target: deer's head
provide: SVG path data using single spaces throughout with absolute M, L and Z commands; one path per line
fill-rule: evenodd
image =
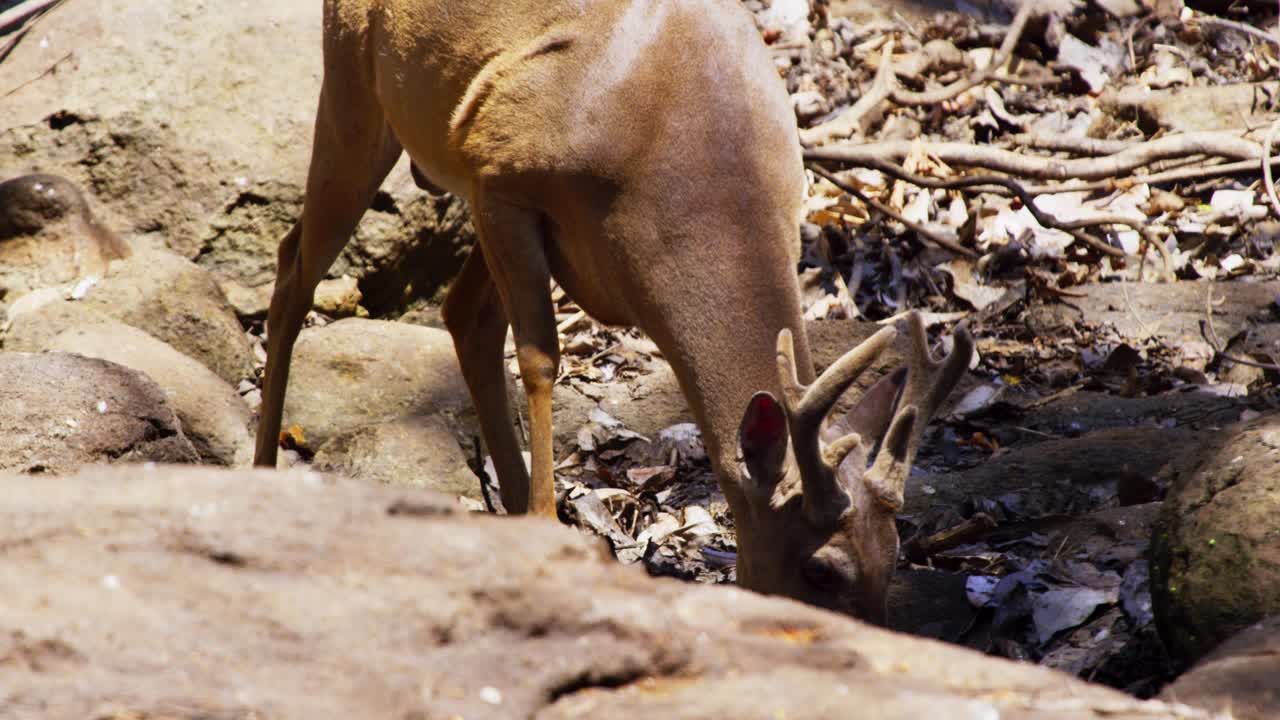
M 886 619 L 886 597 L 900 545 L 894 518 L 903 506 L 905 482 L 925 426 L 968 367 L 973 351 L 973 340 L 964 328 L 957 329 L 953 351 L 941 361 L 932 360 L 924 325 L 917 312 L 907 317 L 910 345 L 908 364 L 875 384 L 848 413 L 828 419 L 828 413 L 843 393 L 897 337 L 894 328 L 884 328 L 839 359 L 806 388 L 797 379 L 791 333 L 784 329 L 778 336 L 777 359 L 783 398 L 760 391 L 750 400 L 739 428 L 739 446 L 746 474 L 744 490 L 751 518 L 740 526 L 739 545 L 752 545 L 753 566 L 739 566 L 741 584 L 761 592 L 783 595 L 883 624 Z

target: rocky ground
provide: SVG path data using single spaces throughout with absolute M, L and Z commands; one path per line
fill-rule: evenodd
M 555 414 L 562 519 L 582 532 L 462 513 L 495 504 L 470 405 L 436 303 L 472 241 L 463 204 L 419 192 L 402 161 L 323 284 L 297 348 L 286 406 L 285 475 L 197 469 L 77 469 L 94 464 L 149 462 L 245 467 L 250 459 L 275 245 L 298 214 L 319 76 L 319 3 L 290 0 L 247 9 L 218 3 L 0 2 L 0 182 L 0 220 L 0 470 L 9 471 L 0 535 L 7 612 L 0 616 L 0 717 L 300 717 L 344 711 L 366 717 L 634 717 L 833 717 L 871 702 L 886 717 L 1207 717 L 1207 710 L 1261 718 L 1280 712 L 1272 685 L 1280 610 L 1274 401 L 1280 204 L 1259 168 L 1270 159 L 1280 89 L 1274 3 L 1046 2 L 1025 19 L 1000 3 L 959 15 L 951 2 L 749 2 L 793 97 L 813 180 L 801 272 L 815 360 L 821 368 L 906 308 L 921 307 L 940 340 L 964 317 L 978 338 L 978 360 L 927 437 L 899 524 L 905 547 L 891 601 L 891 626 L 915 639 L 733 590 L 734 529 L 669 366 L 639 333 L 597 326 L 555 288 L 565 351 Z M 883 359 L 868 382 L 899 364 L 900 354 Z M 1126 692 L 1086 685 L 1031 662 Z M 953 645 L 1024 662 L 988 660 Z

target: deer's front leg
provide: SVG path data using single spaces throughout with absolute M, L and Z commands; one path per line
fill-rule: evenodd
M 503 488 L 503 501 L 510 513 L 528 512 L 549 517 L 556 515 L 552 444 L 552 391 L 559 367 L 559 345 L 549 288 L 550 272 L 545 252 L 541 218 L 538 212 L 506 203 L 478 188 L 473 194 L 472 211 L 479 241 L 492 279 L 498 290 L 513 330 L 519 366 L 528 401 L 530 428 L 531 476 L 526 498 L 514 497 L 513 489 Z

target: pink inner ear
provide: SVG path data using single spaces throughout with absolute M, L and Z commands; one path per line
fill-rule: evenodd
M 753 397 L 748 406 L 741 429 L 741 440 L 744 446 L 753 447 L 774 446 L 785 439 L 786 427 L 785 415 L 778 401 L 767 393 L 760 393 Z

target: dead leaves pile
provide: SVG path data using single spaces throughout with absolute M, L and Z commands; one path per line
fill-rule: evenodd
M 826 14 L 823 3 L 775 0 L 757 13 L 792 95 L 811 168 L 824 167 L 846 186 L 838 187 L 815 171 L 805 233 L 806 310 L 810 317 L 885 317 L 911 307 L 984 312 L 1020 283 L 1043 302 L 1071 296 L 1071 288 L 1090 283 L 1275 277 L 1280 265 L 1274 248 L 1280 204 L 1261 180 L 1280 115 L 1280 37 L 1269 33 L 1275 18 L 1258 15 L 1253 34 L 1176 2 L 1036 2 L 1021 22 L 995 10 L 990 23 L 966 14 L 940 13 L 930 22 L 912 24 L 900 19 L 859 25 Z M 1206 93 L 1194 113 L 1184 107 L 1187 90 Z

